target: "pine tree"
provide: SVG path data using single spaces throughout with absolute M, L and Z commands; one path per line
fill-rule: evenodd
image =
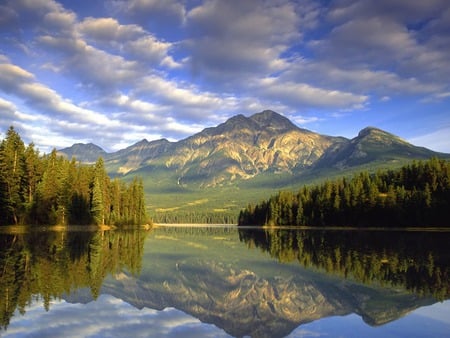
M 10 127 L 6 133 L 6 137 L 2 142 L 0 146 L 0 182 L 2 191 L 1 196 L 3 200 L 2 211 L 2 215 L 4 212 L 3 221 L 10 223 L 18 224 L 21 217 L 24 217 L 24 208 L 26 199 L 23 181 L 24 181 L 25 155 L 25 146 L 19 135 L 14 129 L 13 127 Z
M 101 186 L 97 177 L 95 179 L 92 190 L 91 207 L 90 207 L 92 218 L 95 224 L 98 225 L 104 225 L 104 215 L 103 196 Z

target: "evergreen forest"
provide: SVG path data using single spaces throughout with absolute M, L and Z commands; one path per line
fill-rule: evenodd
M 33 143 L 26 146 L 14 128 L 10 127 L 0 145 L 0 225 L 16 225 L 20 224 L 35 225 L 133 225 L 147 223 L 145 207 L 144 192 L 142 180 L 137 178 L 127 184 L 117 179 L 110 179 L 106 172 L 103 159 L 99 158 L 94 165 L 84 165 L 79 163 L 74 159 L 70 160 L 58 155 L 55 149 L 49 154 L 41 156 Z
M 340 226 L 363 227 L 450 227 L 450 162 L 436 158 L 426 161 L 415 161 L 396 170 L 379 171 L 373 174 L 362 172 L 350 178 L 345 177 L 313 186 L 305 186 L 297 192 L 283 191 L 256 205 L 250 205 L 240 212 L 238 225 L 277 226 Z

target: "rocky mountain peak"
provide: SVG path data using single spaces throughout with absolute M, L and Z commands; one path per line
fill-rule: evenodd
M 387 145 L 391 146 L 395 144 L 405 146 L 412 146 L 397 136 L 382 130 L 378 128 L 372 127 L 366 127 L 359 132 L 357 137 L 352 140 L 355 142 L 366 142 L 375 143 L 380 146 Z
M 149 141 L 148 140 L 144 138 L 145 139 L 143 139 L 140 141 L 136 143 L 135 142 L 135 146 L 145 146 L 149 144 Z
M 363 129 L 359 132 L 357 137 L 359 138 L 372 137 L 380 137 L 399 138 L 395 136 L 394 135 L 375 127 L 369 126 Z
M 207 130 L 217 135 L 221 135 L 229 133 L 238 132 L 244 129 L 255 130 L 259 129 L 258 124 L 241 114 L 229 118 L 226 122 L 225 122 L 217 126 L 218 127 L 208 128 Z
M 283 131 L 295 130 L 300 129 L 293 124 L 290 120 L 283 116 L 273 111 L 269 110 L 265 110 L 265 111 L 255 114 L 250 117 L 251 120 L 254 121 L 262 128 L 272 129 L 278 131 Z

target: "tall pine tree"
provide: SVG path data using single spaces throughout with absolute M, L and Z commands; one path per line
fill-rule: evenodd
M 24 215 L 25 191 L 23 186 L 25 163 L 25 146 L 19 135 L 12 126 L 7 131 L 6 137 L 0 145 L 0 184 L 2 204 L 2 220 L 7 223 L 11 223 L 18 224 L 21 219 Z

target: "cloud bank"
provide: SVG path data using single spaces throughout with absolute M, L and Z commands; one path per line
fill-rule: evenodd
M 428 146 L 450 151 L 450 144 L 426 136 L 439 132 L 441 125 L 450 123 L 449 102 L 450 4 L 445 0 L 414 2 L 398 0 L 348 0 L 329 2 L 276 0 L 218 1 L 103 0 L 91 6 L 82 2 L 60 3 L 54 0 L 6 0 L 0 6 L 0 132 L 14 124 L 28 141 L 33 141 L 45 151 L 79 142 L 95 142 L 110 152 L 145 138 L 150 139 L 165 138 L 178 140 L 240 113 L 247 115 L 266 109 L 273 109 L 311 129 L 324 133 L 351 137 L 368 124 L 384 128 L 405 138 L 424 140 Z M 397 123 L 407 118 L 408 124 Z

